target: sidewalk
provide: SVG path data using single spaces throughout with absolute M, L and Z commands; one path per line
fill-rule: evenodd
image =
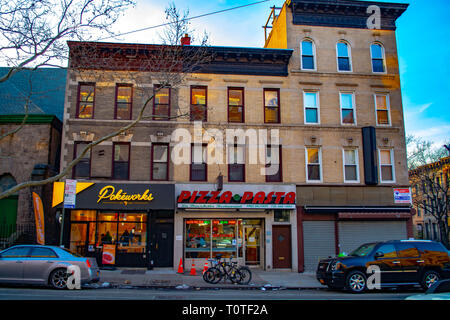
M 252 279 L 248 285 L 244 285 L 232 284 L 228 279 L 225 283 L 222 281 L 217 284 L 208 284 L 203 280 L 201 272 L 197 271 L 197 275 L 193 276 L 188 273 L 179 274 L 171 268 L 156 268 L 152 270 L 140 269 L 135 269 L 119 268 L 115 270 L 101 270 L 100 277 L 100 283 L 91 285 L 92 287 L 116 288 L 164 288 L 187 289 L 255 289 L 263 290 L 290 289 L 312 289 L 327 288 L 316 281 L 314 273 L 299 273 L 288 271 L 265 271 L 256 269 L 252 269 Z

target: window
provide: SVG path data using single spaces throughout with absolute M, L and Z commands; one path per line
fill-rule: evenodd
M 274 210 L 274 222 L 289 222 L 290 220 L 290 210 Z
M 389 99 L 389 95 L 385 94 L 375 94 L 376 117 L 377 125 L 390 125 L 390 112 Z
M 162 88 L 155 86 L 154 88 L 153 111 L 153 120 L 169 120 L 170 116 L 170 100 L 171 88 L 166 87 Z
M 152 144 L 152 152 L 151 175 L 151 180 L 158 180 L 165 181 L 169 180 L 169 174 L 168 170 L 169 160 L 169 144 Z
M 358 153 L 357 149 L 345 149 L 343 150 L 344 160 L 344 182 L 359 182 L 358 160 Z
M 379 158 L 380 168 L 381 178 L 381 182 L 394 182 L 395 180 L 394 166 L 393 163 L 394 163 L 393 158 L 393 150 L 387 149 L 383 149 L 385 150 L 379 150 Z
M 190 181 L 207 181 L 207 167 L 206 158 L 207 146 L 206 144 L 202 145 L 198 145 L 192 144 L 191 147 L 191 154 L 190 177 Z
M 130 148 L 130 143 L 117 143 L 117 142 L 113 144 L 113 174 L 112 172 L 113 179 L 124 180 L 129 180 L 129 170 Z
M 384 49 L 382 45 L 378 43 L 375 43 L 371 45 L 371 49 L 372 67 L 372 71 L 375 73 L 384 73 L 385 71 L 385 54 Z
M 12 248 L 2 253 L 1 256 L 3 258 L 20 258 L 27 257 L 29 254 L 31 248 L 29 247 L 14 247 L 16 248 Z
M 337 44 L 337 49 L 336 47 L 337 53 L 337 57 L 338 71 L 352 71 L 351 61 L 350 54 L 350 49 L 349 44 L 343 41 L 339 41 Z
M 322 180 L 321 175 L 321 155 L 320 148 L 312 147 L 306 149 L 306 155 L 307 173 L 306 171 L 307 177 L 307 181 L 310 182 L 319 182 Z
M 264 89 L 264 122 L 267 123 L 280 123 L 280 106 L 279 93 L 279 89 Z
M 384 254 L 385 255 L 381 258 L 397 258 L 397 254 L 395 246 L 390 244 L 388 246 L 387 244 L 379 247 L 376 251 L 376 252 L 380 252 Z
M 265 169 L 266 177 L 266 182 L 282 182 L 282 156 L 281 145 L 277 147 L 266 146 L 266 171 Z
M 401 258 L 412 258 L 419 257 L 419 252 L 417 248 L 413 245 L 408 243 L 397 243 L 396 246 L 398 252 L 398 256 Z
M 191 100 L 190 117 L 191 121 L 207 121 L 207 86 L 191 86 Z
M 304 112 L 305 124 L 316 124 L 320 123 L 319 106 L 319 93 L 317 92 L 304 92 L 303 95 L 304 108 Z
M 244 123 L 244 88 L 228 88 L 228 122 Z
M 31 254 L 31 258 L 58 258 L 58 257 L 54 251 L 50 249 L 46 248 L 45 248 L 36 247 L 32 249 Z
M 129 120 L 131 119 L 132 101 L 132 97 L 133 89 L 132 85 L 126 84 L 116 84 L 116 100 L 115 119 Z
M 78 89 L 79 95 L 78 93 L 77 112 L 76 117 L 84 119 L 90 119 L 94 117 L 95 90 L 95 83 L 80 83 Z
M 307 39 L 306 39 L 301 42 L 301 69 L 304 70 L 316 70 L 315 63 L 315 48 L 314 44 L 311 40 Z
M 90 176 L 91 149 L 90 151 L 89 149 L 84 156 L 81 159 L 73 168 L 72 172 L 72 176 L 74 179 L 77 178 L 89 178 Z M 73 159 L 79 157 L 89 143 L 90 142 L 75 142 L 74 147 L 74 155 Z
M 235 145 L 233 146 L 229 146 L 228 169 L 228 181 L 233 182 L 245 182 L 245 146 L 241 145 Z
M 340 94 L 340 98 L 341 120 L 341 124 L 355 124 L 355 109 L 354 94 L 349 92 L 341 92 Z

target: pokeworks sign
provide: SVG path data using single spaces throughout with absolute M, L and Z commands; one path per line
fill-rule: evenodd
M 200 208 L 205 209 L 209 208 L 213 209 L 220 208 L 253 209 L 295 209 L 295 203 L 296 195 L 295 191 L 248 191 L 234 192 L 231 190 L 222 191 L 192 190 L 180 190 L 177 200 L 177 208 Z

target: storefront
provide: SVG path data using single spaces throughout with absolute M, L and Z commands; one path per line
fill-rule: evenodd
M 227 259 L 232 258 L 240 264 L 269 270 L 275 268 L 291 269 L 296 268 L 296 247 L 295 186 L 285 185 L 224 185 L 223 190 L 218 191 L 213 184 L 196 185 L 192 184 L 177 184 L 176 191 L 177 213 L 175 219 L 175 247 L 174 258 L 178 263 L 181 259 L 185 269 L 190 270 L 193 265 L 197 270 L 201 270 L 208 259 L 215 258 L 218 254 Z
M 123 184 L 93 183 L 79 182 L 76 186 L 76 198 L 71 208 L 64 208 L 63 245 L 72 251 L 84 256 L 96 257 L 100 266 L 112 265 L 120 267 L 173 267 L 174 193 L 175 188 L 173 184 Z M 54 193 L 53 206 L 63 210 L 64 186 L 63 181 L 54 184 Z

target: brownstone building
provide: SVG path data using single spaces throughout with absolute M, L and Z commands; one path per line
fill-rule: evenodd
M 181 258 L 186 268 L 202 267 L 207 258 L 220 254 L 237 258 L 240 263 L 267 269 L 287 269 L 300 272 L 315 270 L 318 258 L 349 251 L 365 241 L 406 238 L 412 236 L 411 206 L 394 202 L 394 189 L 408 186 L 405 138 L 395 35 L 395 21 L 406 9 L 406 5 L 379 3 L 382 17 L 380 29 L 367 29 L 367 3 L 359 1 L 286 1 L 283 7 L 272 11 L 271 29 L 264 48 L 207 47 L 212 60 L 187 74 L 181 84 L 157 92 L 142 121 L 131 129 L 93 148 L 74 169 L 72 177 L 78 181 L 76 201 L 66 211 L 65 244 L 82 253 L 102 256 L 104 244 L 114 247 L 117 266 L 177 266 Z M 67 85 L 61 165 L 65 166 L 89 143 L 136 118 L 146 94 L 159 86 L 158 77 L 148 77 L 151 71 L 136 68 L 136 62 L 145 61 L 157 45 L 97 43 L 98 57 L 113 57 L 121 61 L 122 68 L 104 66 L 93 71 L 85 65 L 74 63 L 80 48 L 87 43 L 70 42 L 71 58 Z M 223 152 L 211 152 L 210 147 L 223 137 Z M 143 197 L 153 190 L 155 202 Z M 174 162 L 174 155 L 181 155 L 184 161 Z M 193 150 L 200 150 L 200 160 L 195 158 Z M 54 206 L 63 206 L 61 196 Z M 232 139 L 225 139 L 230 131 Z

